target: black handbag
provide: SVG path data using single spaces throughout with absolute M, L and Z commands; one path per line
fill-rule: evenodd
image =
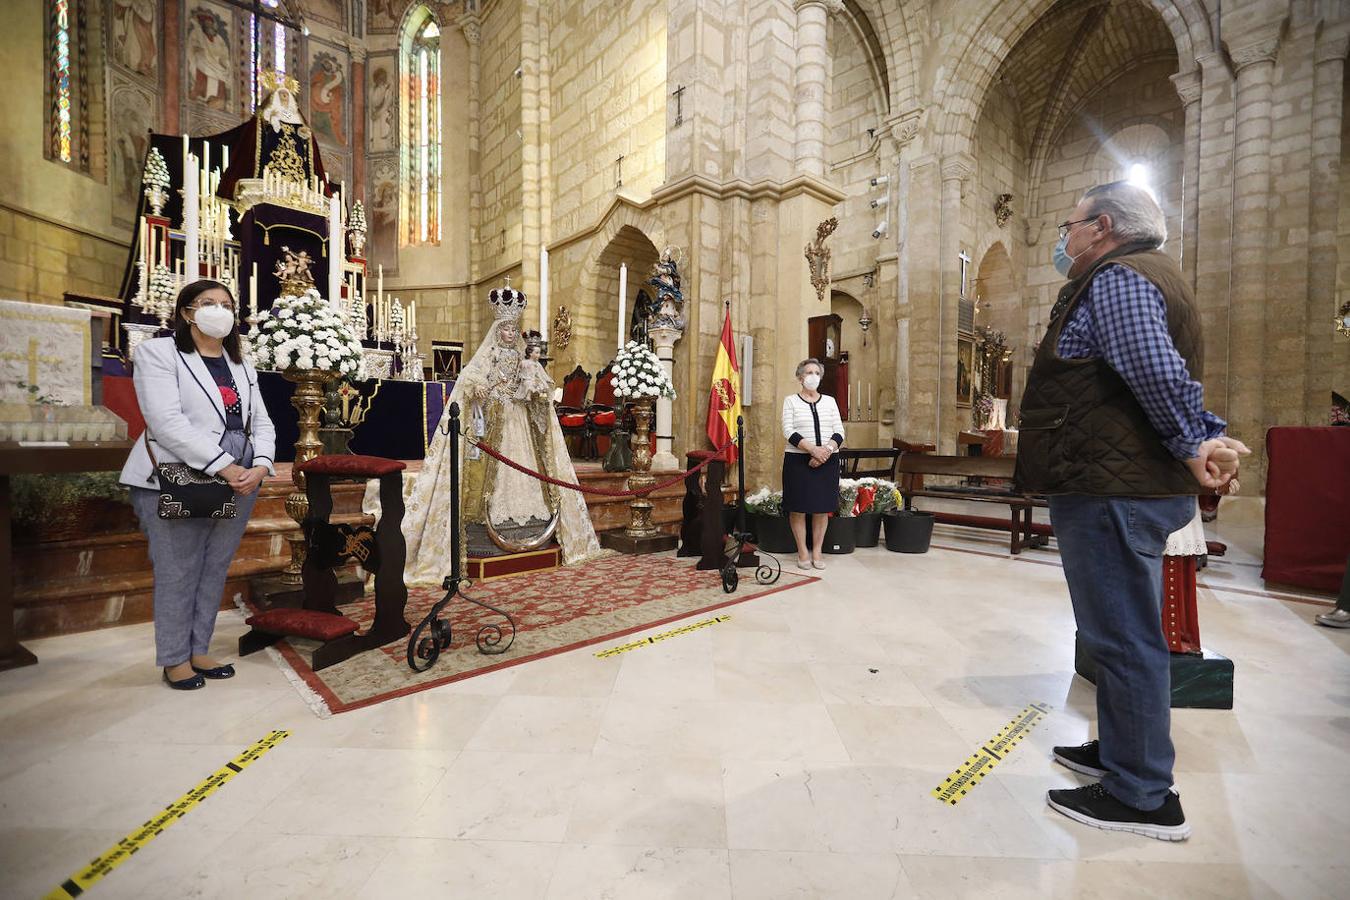
M 196 518 L 227 519 L 236 517 L 235 490 L 220 476 L 209 475 L 180 462 L 157 463 L 150 446 L 153 440 L 146 425 L 146 450 L 158 473 L 159 487 L 158 516 L 162 519 L 183 519 Z

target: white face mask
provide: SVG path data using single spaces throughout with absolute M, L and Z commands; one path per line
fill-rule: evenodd
M 803 381 L 803 385 L 809 390 L 815 390 L 818 388 L 821 381 L 821 376 L 818 374 L 812 373 L 804 376 Z
M 197 309 L 193 321 L 200 331 L 210 337 L 217 339 L 225 339 L 234 329 L 235 321 L 233 312 L 220 306 L 210 305 Z

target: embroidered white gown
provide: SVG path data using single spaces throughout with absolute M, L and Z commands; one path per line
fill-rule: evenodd
M 409 584 L 439 584 L 451 570 L 450 459 L 451 439 L 459 440 L 460 463 L 480 452 L 466 444 L 462 437 L 446 435 L 451 403 L 460 404 L 462 430 L 481 434 L 484 407 L 491 398 L 504 401 L 491 407 L 503 411 L 500 453 L 550 477 L 574 483 L 577 477 L 551 404 L 554 385 L 537 361 L 526 359 L 521 351 L 517 321 L 496 322 L 458 377 L 407 504 L 402 528 L 408 545 L 405 579 Z M 552 516 L 541 481 L 489 458 L 486 465 L 495 466 L 494 484 L 488 507 L 494 524 L 527 524 L 531 519 L 546 520 Z M 559 487 L 559 520 L 557 533 L 565 564 L 574 564 L 597 556 L 601 552 L 582 494 Z M 548 428 L 550 454 L 537 460 L 530 429 L 535 427 Z M 536 414 L 537 422 L 530 421 L 531 400 L 536 411 L 546 409 L 547 415 Z

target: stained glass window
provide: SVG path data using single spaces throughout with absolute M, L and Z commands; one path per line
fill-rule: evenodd
M 408 193 L 402 206 L 408 213 L 405 234 L 407 243 L 437 243 L 440 239 L 440 166 L 441 144 L 440 101 L 440 29 L 423 6 L 410 18 L 408 39 L 405 43 L 406 103 L 407 118 L 405 159 Z
M 71 40 L 71 0 L 54 0 L 51 4 L 49 77 L 51 137 L 50 154 L 64 162 L 72 162 Z
M 285 75 L 287 70 L 287 49 L 288 45 L 286 27 L 283 23 L 250 14 L 251 57 L 250 76 L 250 107 L 254 108 L 261 102 L 263 93 L 262 72 L 275 71 L 280 75 Z M 261 6 L 282 13 L 279 0 L 258 0 Z

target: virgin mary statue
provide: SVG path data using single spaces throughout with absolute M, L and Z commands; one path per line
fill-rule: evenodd
M 538 542 L 556 529 L 564 564 L 576 564 L 600 554 L 600 548 L 581 494 L 545 483 L 501 463 L 457 435 L 448 433 L 449 403 L 407 503 L 403 526 L 408 552 L 405 578 L 408 583 L 440 583 L 451 571 L 451 440 L 460 442 L 462 522 L 482 525 L 504 551 L 522 549 L 499 536 L 499 532 L 537 524 Z M 449 400 L 460 405 L 462 429 L 516 462 L 553 478 L 575 483 L 576 477 L 550 398 L 555 387 L 538 362 L 526 357 L 519 321 L 527 303 L 524 294 L 508 286 L 490 293 L 494 320 L 480 347 L 458 376 Z

